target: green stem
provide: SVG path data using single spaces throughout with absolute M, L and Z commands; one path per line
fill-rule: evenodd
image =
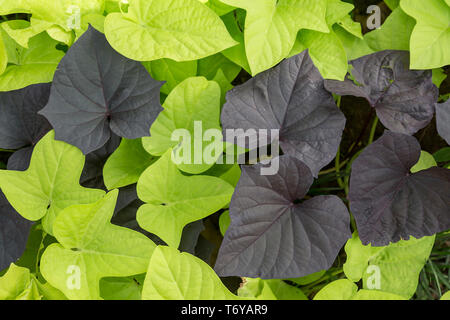
M 376 130 L 379 120 L 379 119 L 376 115 L 372 125 L 369 137 L 368 145 L 369 145 L 373 142 Z
M 340 170 L 341 166 L 340 161 L 340 148 L 339 146 L 335 160 L 335 168 L 337 176 L 337 181 L 339 185 L 342 189 L 345 189 L 345 185 L 340 174 Z

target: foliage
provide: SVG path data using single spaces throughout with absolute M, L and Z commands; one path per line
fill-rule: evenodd
M 366 300 L 449 299 L 450 159 L 450 107 L 448 74 L 450 61 L 450 2 L 446 0 L 385 0 L 389 13 L 379 28 L 368 31 L 365 3 L 347 0 L 61 0 L 0 0 L 0 300 L 52 300 L 73 299 L 137 300 L 172 299 L 205 300 Z

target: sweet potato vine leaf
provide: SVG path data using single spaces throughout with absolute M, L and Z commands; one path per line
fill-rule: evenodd
M 142 299 L 147 300 L 235 300 L 242 299 L 232 294 L 223 284 L 219 278 L 207 264 L 198 258 L 188 253 L 180 253 L 177 249 L 163 246 L 158 246 L 151 257 L 142 293 Z
M 211 142 L 204 142 L 202 133 L 209 129 L 216 129 L 220 134 L 220 94 L 221 90 L 218 84 L 214 81 L 209 81 L 203 77 L 192 77 L 185 80 L 175 87 L 165 101 L 163 106 L 164 110 L 160 114 L 152 126 L 150 132 L 150 137 L 144 137 L 142 140 L 144 148 L 152 155 L 160 156 L 166 152 L 169 148 L 173 148 L 179 145 L 179 149 L 185 152 L 190 152 L 189 158 L 178 164 L 178 168 L 183 171 L 193 174 L 198 174 L 204 172 L 214 165 L 214 160 L 209 163 L 204 161 L 203 152 L 206 149 L 223 140 L 217 141 L 213 138 Z M 180 137 L 184 139 L 180 142 L 171 138 L 176 129 L 186 129 L 189 133 L 189 137 Z M 216 160 L 222 153 L 215 153 Z M 201 150 L 200 159 L 197 159 Z
M 151 125 L 162 109 L 159 97 L 161 87 L 163 83 L 152 79 L 144 67 L 138 62 L 127 59 L 111 48 L 103 34 L 91 27 L 88 31 L 72 46 L 60 63 L 55 75 L 48 104 L 40 113 L 49 120 L 56 132 L 56 139 L 64 141 L 76 146 L 87 154 L 100 148 L 108 141 L 112 133 L 128 139 L 134 139 L 147 136 Z
M 380 120 L 386 128 L 393 131 L 408 134 L 413 134 L 427 125 L 434 116 L 434 105 L 437 101 L 438 95 L 438 89 L 432 82 L 432 71 L 409 70 L 409 53 L 405 51 L 385 50 L 359 58 L 350 62 L 352 66 L 351 75 L 347 75 L 345 81 L 325 80 L 325 86 L 329 91 L 341 95 L 351 95 L 365 98 L 375 110 Z
M 445 139 L 448 144 L 450 145 L 450 99 L 448 99 L 445 103 L 437 104 L 435 105 L 436 109 L 436 117 L 437 129 L 440 136 Z
M 346 121 L 344 115 L 336 106 L 330 93 L 325 90 L 323 85 L 324 81 L 311 59 L 306 50 L 299 54 L 282 62 L 278 66 L 255 77 L 228 92 L 226 97 L 227 101 L 223 108 L 221 118 L 225 138 L 231 143 L 237 142 L 226 133 L 226 129 L 264 130 L 278 129 L 280 145 L 283 152 L 295 156 L 308 165 L 314 176 L 335 157 Z M 249 147 L 247 143 L 239 147 Z
M 48 101 L 50 90 L 50 84 L 35 84 L 22 89 L 6 92 L 0 92 L 0 148 L 7 149 L 23 149 L 16 152 L 8 159 L 8 169 L 13 170 L 25 170 L 28 166 L 32 151 L 34 146 L 47 132 L 51 130 L 51 126 L 46 119 L 37 113 L 45 106 Z
M 63 142 L 54 140 L 54 131 L 51 131 L 39 141 L 34 149 L 29 168 L 25 171 L 0 170 L 0 187 L 8 200 L 18 213 L 28 220 L 36 221 L 43 218 L 42 222 L 46 233 L 53 234 L 52 225 L 55 218 L 63 209 L 71 205 L 92 203 L 105 195 L 103 190 L 82 188 L 79 184 L 80 178 L 84 163 L 84 157 L 79 149 Z
M 413 0 L 401 0 L 400 5 L 404 12 L 415 19 L 417 22 L 412 32 L 410 41 L 411 61 L 411 69 L 429 69 L 441 67 L 450 64 L 450 28 L 449 24 L 450 18 L 450 5 L 441 0 L 417 1 Z
M 231 200 L 230 211 L 231 223 L 227 231 L 219 253 L 215 268 L 220 276 L 241 276 L 266 279 L 281 278 L 279 279 L 302 277 L 330 267 L 334 261 L 340 249 L 351 236 L 349 225 L 349 213 L 343 202 L 336 196 L 318 196 L 308 200 L 302 201 L 313 181 L 309 168 L 298 159 L 288 155 L 282 155 L 279 159 L 279 172 L 272 176 L 259 175 L 262 164 L 251 166 L 242 166 L 242 175 Z
M 25 250 L 30 230 L 32 223 L 19 215 L 9 203 L 2 192 L 0 190 L 0 270 L 3 270 L 9 266 L 13 262 L 20 258 Z
M 233 187 L 222 179 L 209 176 L 184 176 L 172 161 L 172 149 L 169 149 L 162 157 L 148 168 L 141 176 L 137 185 L 138 197 L 147 204 L 140 207 L 137 214 L 137 221 L 142 228 L 157 235 L 170 246 L 177 248 L 180 242 L 183 229 L 188 223 L 204 218 L 224 207 L 230 201 L 233 191 Z
M 425 237 L 418 239 L 402 240 L 396 243 L 383 247 L 373 247 L 370 245 L 364 246 L 355 231 L 352 238 L 346 243 L 345 250 L 347 255 L 347 259 L 343 266 L 344 271 L 346 276 L 355 283 L 363 279 L 363 287 L 370 290 L 371 279 L 375 269 L 378 268 L 380 277 L 379 280 L 380 289 L 386 292 L 394 293 L 409 299 L 413 296 L 416 291 L 419 279 L 419 275 L 426 262 L 429 257 L 435 241 L 435 236 Z
M 377 290 L 369 289 L 363 289 L 359 290 L 356 284 L 351 281 L 347 279 L 339 279 L 341 280 L 336 280 L 330 283 L 324 287 L 314 296 L 314 300 L 408 300 L 403 297 L 396 294 L 391 293 Z
M 3 29 L 6 24 L 12 28 L 20 27 L 28 24 L 28 21 L 18 20 L 12 20 L 0 24 L 0 31 L 5 45 L 8 58 L 8 64 L 5 70 L 0 76 L 0 91 L 8 91 L 20 89 L 28 86 L 32 84 L 51 82 L 55 71 L 59 62 L 64 55 L 64 52 L 56 49 L 58 42 L 49 37 L 47 33 L 41 33 L 35 36 L 30 39 L 28 48 L 24 48 L 17 44 Z
M 262 0 L 258 1 L 250 0 L 220 0 L 226 4 L 244 9 L 247 13 L 245 21 L 245 29 L 244 33 L 245 41 L 245 48 L 252 75 L 255 75 L 274 66 L 287 56 L 293 47 L 297 34 L 300 29 L 308 29 L 328 33 L 329 29 L 326 22 L 326 18 L 327 0 Z
M 349 196 L 350 207 L 356 221 L 361 241 L 365 245 L 370 243 L 374 246 L 385 246 L 390 243 L 408 239 L 412 236 L 419 238 L 450 229 L 450 169 L 434 167 L 416 172 L 412 168 L 418 162 L 420 155 L 420 145 L 414 137 L 403 134 L 386 131 L 384 135 L 364 150 L 358 158 L 353 162 Z
M 118 195 L 117 189 L 107 194 L 104 198 L 92 204 L 82 205 L 75 205 L 65 209 L 63 213 L 56 218 L 54 224 L 54 234 L 59 243 L 52 244 L 45 251 L 41 259 L 41 273 L 48 282 L 60 290 L 70 299 L 100 299 L 99 280 L 104 277 L 122 277 L 145 273 L 151 256 L 156 246 L 150 239 L 138 232 L 111 224 L 110 220 L 112 218 Z M 80 277 L 78 284 L 76 280 L 71 282 L 70 274 Z
M 223 23 L 215 12 L 197 0 L 131 0 L 127 13 L 112 13 L 107 16 L 105 22 L 105 34 L 114 49 L 130 59 L 141 61 L 149 61 L 164 58 L 169 58 L 176 61 L 186 61 L 199 59 L 216 53 L 237 44 L 228 33 Z

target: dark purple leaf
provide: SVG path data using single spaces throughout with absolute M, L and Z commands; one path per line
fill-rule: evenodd
M 202 220 L 198 220 L 188 224 L 184 227 L 179 247 L 178 249 L 183 252 L 187 252 L 191 254 L 195 254 L 195 250 L 199 239 L 200 234 L 205 228 Z
M 113 133 L 112 133 L 111 137 L 107 143 L 103 147 L 86 155 L 85 164 L 80 180 L 80 184 L 85 187 L 90 188 L 104 189 L 106 191 L 103 179 L 103 168 L 107 160 L 112 153 L 117 149 L 121 142 L 121 138 Z
M 8 267 L 12 262 L 16 262 L 18 258 L 22 255 L 25 250 L 32 222 L 25 219 L 17 213 L 9 203 L 3 193 L 0 190 L 0 271 Z
M 325 87 L 331 92 L 341 95 L 351 95 L 365 98 L 376 111 L 379 118 L 385 127 L 393 131 L 408 134 L 413 134 L 424 127 L 432 120 L 434 113 L 434 105 L 438 97 L 438 89 L 432 82 L 432 73 L 428 70 L 410 70 L 409 52 L 405 51 L 385 50 L 365 56 L 350 62 L 352 67 L 351 74 L 347 76 L 345 81 L 325 80 Z
M 65 141 L 80 148 L 86 154 L 98 149 L 108 141 L 112 132 L 121 137 L 132 139 L 148 136 L 150 127 L 162 109 L 160 102 L 160 89 L 163 83 L 152 79 L 141 63 L 127 59 L 115 51 L 109 44 L 103 34 L 91 27 L 70 49 L 61 61 L 55 74 L 49 102 L 41 113 L 48 119 L 55 129 L 56 139 Z
M 360 238 L 363 244 L 371 244 L 375 246 L 385 246 L 392 242 L 397 242 L 402 239 L 407 239 L 411 236 L 419 238 L 450 229 L 450 169 L 434 167 L 412 174 L 410 170 L 419 160 L 421 150 L 420 145 L 414 137 L 408 135 L 386 131 L 382 137 L 366 148 L 354 162 L 352 168 L 349 197 L 351 209 L 356 221 Z
M 436 104 L 436 115 L 437 129 L 440 136 L 445 139 L 448 144 L 450 145 L 450 99 L 449 99 L 444 103 L 440 104 Z
M 6 92 L 0 92 L 0 148 L 7 149 L 21 149 L 13 154 L 8 161 L 8 170 L 25 171 L 28 167 L 34 145 L 51 129 L 49 122 L 42 116 L 37 113 L 47 104 L 49 97 L 51 84 L 35 84 L 22 89 Z
M 268 278 L 292 278 L 304 276 L 331 267 L 340 249 L 351 236 L 349 225 L 349 213 L 343 202 L 337 196 L 320 196 L 300 202 L 307 192 L 313 181 L 309 168 L 297 158 L 284 154 L 280 159 L 279 173 L 272 176 L 260 176 L 261 163 L 254 166 L 243 166 L 241 178 L 233 195 L 230 207 L 231 222 L 220 249 L 215 269 L 220 276 L 238 276 Z
M 236 143 L 235 139 L 226 134 L 227 129 L 262 129 L 269 130 L 278 128 L 280 145 L 283 152 L 296 157 L 308 165 L 314 176 L 335 157 L 345 125 L 345 118 L 341 111 L 336 107 L 331 94 L 324 89 L 324 81 L 311 59 L 307 50 L 282 62 L 277 66 L 256 76 L 242 85 L 236 87 L 227 93 L 226 100 L 221 117 L 225 137 L 228 142 Z M 269 143 L 275 139 L 268 131 Z M 249 143 L 247 143 L 240 147 L 249 147 Z

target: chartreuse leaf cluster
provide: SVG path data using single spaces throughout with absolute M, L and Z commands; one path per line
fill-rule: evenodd
M 84 164 L 84 157 L 80 150 L 73 146 L 54 139 L 54 131 L 51 131 L 38 142 L 33 152 L 29 168 L 25 171 L 14 171 L 0 170 L 0 187 L 8 200 L 17 212 L 25 218 L 34 221 L 42 219 L 43 226 L 47 233 L 53 234 L 53 222 L 60 212 L 67 207 L 76 204 L 87 204 L 99 199 L 104 195 L 104 191 L 95 189 L 83 188 L 79 183 Z
M 102 277 L 115 277 L 137 275 L 145 272 L 151 255 L 156 246 L 150 239 L 138 232 L 114 225 L 110 221 L 112 217 L 118 196 L 118 191 L 114 190 L 98 201 L 94 203 L 83 205 L 76 205 L 66 208 L 63 213 L 54 220 L 54 234 L 59 243 L 48 246 L 41 259 L 41 271 L 44 277 L 54 286 L 60 290 L 70 299 L 100 299 L 99 282 Z M 71 287 L 67 275 L 70 271 L 80 275 L 79 284 L 74 283 Z
M 0 299 L 54 300 L 61 299 L 126 300 L 169 299 L 280 300 L 333 299 L 350 300 L 409 299 L 430 287 L 434 298 L 448 299 L 448 285 L 440 247 L 445 242 L 450 226 L 450 157 L 445 147 L 431 155 L 427 139 L 440 145 L 450 141 L 446 70 L 449 61 L 449 0 L 385 0 L 391 11 L 381 28 L 362 34 L 359 3 L 337 0 L 63 0 L 0 0 Z M 250 157 L 255 139 L 246 136 L 246 130 L 258 130 L 260 147 L 274 147 L 255 164 Z M 365 121 L 362 104 L 353 97 L 363 97 L 373 109 Z M 237 150 L 235 163 L 222 164 L 218 159 Z M 434 119 L 440 139 L 435 141 L 429 125 Z M 268 166 L 277 164 L 277 172 L 263 175 Z M 378 120 L 388 129 L 382 136 Z

